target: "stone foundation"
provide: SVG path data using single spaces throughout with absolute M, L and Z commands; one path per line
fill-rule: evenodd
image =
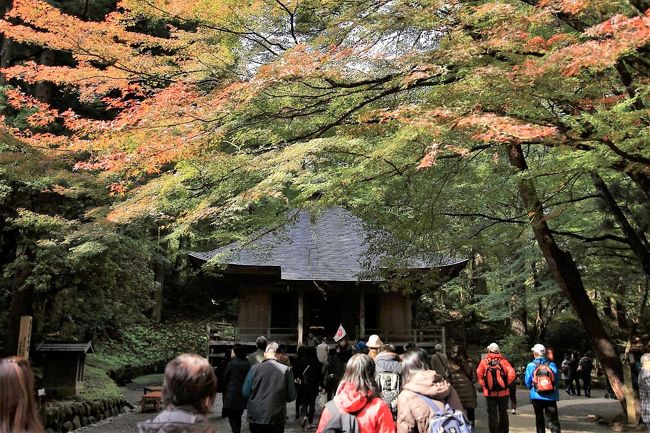
M 111 399 L 91 401 L 89 402 L 63 402 L 45 405 L 40 410 L 42 420 L 47 433 L 65 433 L 103 420 L 125 412 L 125 407 L 132 407 L 127 401 L 122 398 L 111 398 Z

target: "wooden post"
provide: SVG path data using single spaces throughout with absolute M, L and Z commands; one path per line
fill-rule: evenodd
M 442 342 L 441 342 L 443 349 L 443 353 L 445 354 L 447 353 L 446 340 L 446 331 L 445 326 L 442 326 L 441 329 L 441 336 Z
M 31 342 L 32 322 L 32 316 L 21 316 L 20 321 L 19 335 L 17 352 L 17 356 L 22 358 L 29 359 L 29 355 Z
M 303 345 L 304 320 L 304 289 L 301 288 L 299 291 L 298 300 L 298 317 L 297 334 L 298 332 L 297 345 L 299 346 Z
M 635 399 L 634 391 L 632 381 L 631 363 L 630 360 L 629 355 L 627 355 L 623 362 L 624 384 L 625 399 L 627 416 L 627 423 L 630 425 L 635 425 L 637 422 L 637 417 Z
M 357 335 L 357 340 L 359 340 L 365 336 L 365 291 L 363 287 L 360 287 L 359 306 L 359 335 Z

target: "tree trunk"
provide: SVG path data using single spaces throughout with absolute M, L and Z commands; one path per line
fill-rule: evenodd
M 487 288 L 487 282 L 483 274 L 481 269 L 484 265 L 484 259 L 480 253 L 473 252 L 472 256 L 472 260 L 470 262 L 470 287 L 472 288 L 472 292 L 469 301 L 474 303 L 474 300 L 477 296 L 486 295 L 488 291 Z
M 0 33 L 0 68 L 9 66 L 13 58 L 14 47 L 15 45 L 12 40 L 5 37 L 3 33 Z M 0 18 L 3 18 L 6 12 L 11 8 L 12 4 L 12 0 L 0 0 Z M 0 85 L 5 84 L 4 74 L 0 74 Z
M 648 241 L 642 233 L 634 229 L 621 209 L 604 181 L 596 171 L 591 171 L 590 174 L 593 183 L 609 210 L 613 215 L 629 244 L 631 249 L 638 258 L 645 274 L 650 276 L 650 251 L 648 248 Z
M 164 262 L 161 257 L 155 260 L 155 274 L 156 288 L 154 296 L 154 305 L 151 316 L 152 320 L 157 323 L 161 321 L 163 305 L 163 301 L 165 274 L 165 266 Z
M 526 288 L 524 284 L 518 284 L 511 298 L 511 315 L 510 328 L 516 336 L 528 337 L 527 315 Z
M 36 84 L 34 93 L 35 97 L 40 101 L 44 103 L 50 104 L 52 102 L 52 98 L 54 87 L 53 83 L 49 81 L 41 81 Z M 52 50 L 48 49 L 44 49 L 41 53 L 40 58 L 40 64 L 46 66 L 50 66 L 55 65 L 56 59 L 56 52 Z
M 570 253 L 561 249 L 554 239 L 551 231 L 546 221 L 543 207 L 533 181 L 525 177 L 521 177 L 518 182 L 518 188 L 521 199 L 529 214 L 534 235 L 550 270 L 560 289 L 564 292 L 587 332 L 590 337 L 592 345 L 600 360 L 607 376 L 618 399 L 622 402 L 625 398 L 622 380 L 623 374 L 621 362 L 607 334 L 601 321 L 596 308 L 587 294 L 578 268 Z M 520 172 L 526 172 L 528 168 L 522 148 L 517 144 L 507 145 L 510 164 Z
M 624 173 L 641 189 L 647 199 L 650 200 L 650 167 L 635 163 L 626 163 L 626 161 L 619 161 L 613 165 L 612 168 L 617 171 Z
M 27 265 L 20 265 L 16 271 L 14 276 L 14 280 L 9 311 L 7 335 L 7 340 L 5 345 L 6 355 L 15 355 L 17 352 L 20 327 L 20 318 L 24 315 L 33 315 L 32 307 L 33 289 L 24 286 L 25 281 L 31 272 L 31 268 Z

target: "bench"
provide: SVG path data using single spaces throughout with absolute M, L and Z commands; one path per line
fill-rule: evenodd
M 146 393 L 142 396 L 141 403 L 141 412 L 144 412 L 150 410 L 160 411 L 160 406 L 162 394 L 161 391 L 153 391 Z
M 160 392 L 164 389 L 163 388 L 162 386 L 152 385 L 146 385 L 148 386 L 144 386 L 143 389 L 144 394 L 147 394 L 153 392 Z

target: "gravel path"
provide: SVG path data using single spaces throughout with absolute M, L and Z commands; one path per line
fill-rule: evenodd
M 563 433 L 585 433 L 612 432 L 611 428 L 606 425 L 596 423 L 594 419 L 598 417 L 610 420 L 621 413 L 620 405 L 615 401 L 602 398 L 603 392 L 599 390 L 594 390 L 592 399 L 569 397 L 563 394 L 562 401 L 558 404 L 562 429 Z M 79 430 L 90 433 L 133 433 L 137 422 L 152 418 L 156 414 L 148 413 L 143 414 L 136 410 L 96 425 L 83 428 Z M 535 433 L 535 422 L 533 409 L 527 398 L 529 391 L 521 389 L 517 392 L 519 405 L 517 415 L 510 415 L 510 433 Z M 476 412 L 476 433 L 488 433 L 485 399 L 479 396 L 479 406 Z M 142 393 L 142 381 L 138 384 L 130 384 L 123 389 L 126 398 L 136 405 Z M 294 418 L 295 406 L 292 402 L 288 407 L 289 418 L 285 429 L 286 433 L 298 433 L 302 432 L 299 421 Z M 218 433 L 229 433 L 230 429 L 227 420 L 213 415 L 212 420 L 216 423 Z M 214 414 L 221 414 L 221 399 L 217 398 Z M 249 433 L 247 423 L 243 422 L 242 433 Z M 156 381 L 157 377 L 151 377 L 151 381 Z M 317 417 L 320 413 L 320 408 L 317 408 Z

